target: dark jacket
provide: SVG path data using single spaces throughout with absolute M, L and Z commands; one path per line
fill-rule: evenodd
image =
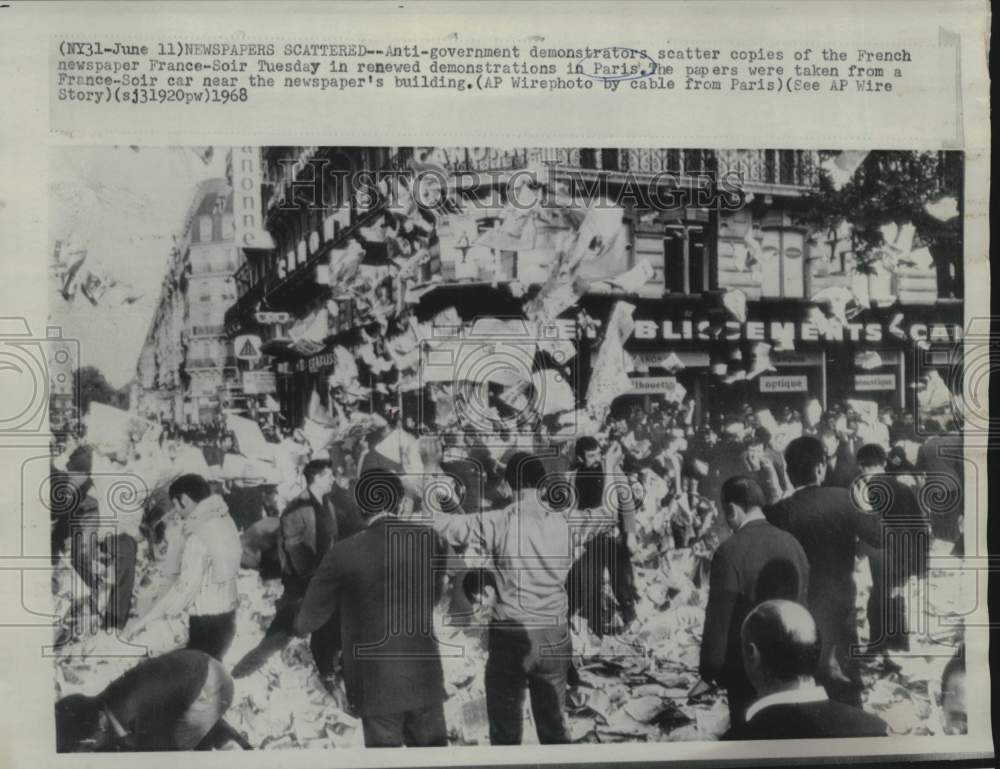
M 286 589 L 302 594 L 308 581 L 329 549 L 338 538 L 338 521 L 328 497 L 319 502 L 307 489 L 287 506 L 280 519 L 279 550 Z
M 712 559 L 710 587 L 701 647 L 700 672 L 703 679 L 720 683 L 724 686 L 748 685 L 743 666 L 740 648 L 740 634 L 743 621 L 749 612 L 762 601 L 781 598 L 805 604 L 809 580 L 809 565 L 803 548 L 792 535 L 771 525 L 765 520 L 753 520 L 744 525 L 718 547 Z
M 881 548 L 881 525 L 877 515 L 860 512 L 855 506 L 847 489 L 810 486 L 800 489 L 790 496 L 764 509 L 771 524 L 790 532 L 801 544 L 809 563 L 809 584 L 807 605 L 819 629 L 823 649 L 820 675 L 829 670 L 833 657 L 847 660 L 852 637 L 849 632 L 848 617 L 855 607 L 856 591 L 854 580 L 855 558 L 858 538 L 876 548 Z
M 872 560 L 873 568 L 882 569 L 887 587 L 899 587 L 905 584 L 911 576 L 925 576 L 928 568 L 930 533 L 930 523 L 927 513 L 920 504 L 913 490 L 890 475 L 886 474 L 867 478 L 870 503 L 882 522 L 884 547 L 880 549 L 866 546 L 861 549 Z
M 792 704 L 777 704 L 761 709 L 750 721 L 727 732 L 722 739 L 727 740 L 806 739 L 813 738 L 870 737 L 887 736 L 887 725 L 883 720 L 858 708 L 832 701 L 810 703 Z
M 110 684 L 98 697 L 102 704 L 107 706 L 129 734 L 129 748 L 137 751 L 174 750 L 183 747 L 175 744 L 175 732 L 182 717 L 199 696 L 206 681 L 209 665 L 218 663 L 201 651 L 182 649 L 143 661 Z
M 445 699 L 442 668 L 437 643 L 433 633 L 433 608 L 439 595 L 435 559 L 440 562 L 444 550 L 435 532 L 427 526 L 382 518 L 360 533 L 338 543 L 327 553 L 311 581 L 295 624 L 296 633 L 306 634 L 322 626 L 338 606 L 340 611 L 345 682 L 349 702 L 361 717 L 398 713 L 439 704 Z
M 792 533 L 802 546 L 808 559 L 810 568 L 809 600 L 811 604 L 829 590 L 849 589 L 853 598 L 856 543 L 859 538 L 876 548 L 881 547 L 881 526 L 877 516 L 857 510 L 847 489 L 811 486 L 806 486 L 764 510 L 769 523 Z
M 832 469 L 828 463 L 823 486 L 830 487 L 849 488 L 860 472 L 854 456 L 846 446 L 842 443 L 835 457 L 835 463 Z

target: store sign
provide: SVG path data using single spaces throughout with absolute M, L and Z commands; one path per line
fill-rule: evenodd
M 236 245 L 243 248 L 262 249 L 274 249 L 274 241 L 263 225 L 263 213 L 261 189 L 262 183 L 262 174 L 260 148 L 253 146 L 239 146 L 231 148 L 227 170 L 230 184 L 233 189 L 233 205 L 234 239 Z
M 292 320 L 291 314 L 287 312 L 257 312 L 254 317 L 257 322 L 264 325 L 278 325 L 288 323 Z
M 713 324 L 709 319 L 657 320 L 636 319 L 632 338 L 639 340 L 696 341 L 726 340 L 769 341 L 788 348 L 799 342 L 816 342 L 820 341 L 877 343 L 887 339 L 907 341 L 954 342 L 962 338 L 962 325 L 941 323 L 907 322 L 901 312 L 887 322 L 847 323 L 830 322 L 822 328 L 811 321 L 729 321 Z
M 261 370 L 257 371 L 247 371 L 242 373 L 243 390 L 245 394 L 251 395 L 275 393 L 277 389 L 275 372 L 267 370 Z
M 660 394 L 664 393 L 669 394 L 681 386 L 675 377 L 669 376 L 664 377 L 641 377 L 631 379 L 631 383 L 630 394 L 651 394 L 655 393 Z
M 896 376 L 890 372 L 889 374 L 858 374 L 854 376 L 855 390 L 860 392 L 865 391 L 893 391 L 897 389 Z
M 315 373 L 321 370 L 335 365 L 337 355 L 333 352 L 327 352 L 315 355 L 309 358 L 305 361 L 306 365 L 306 370 L 310 373 Z
M 806 375 L 787 375 L 769 376 L 765 375 L 760 377 L 760 392 L 765 393 L 773 393 L 808 392 L 808 380 Z
M 262 342 L 260 337 L 256 335 L 240 335 L 235 338 L 234 343 L 234 353 L 237 359 L 252 362 L 259 360 L 262 356 L 261 347 Z

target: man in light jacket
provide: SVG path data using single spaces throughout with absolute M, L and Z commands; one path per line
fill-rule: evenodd
M 201 475 L 187 474 L 179 477 L 170 485 L 168 494 L 183 520 L 185 538 L 179 577 L 170 590 L 155 603 L 149 612 L 132 625 L 129 635 L 133 637 L 155 620 L 187 612 L 189 616 L 189 640 L 186 648 L 203 651 L 221 661 L 235 636 L 235 618 L 238 602 L 237 581 L 242 552 L 240 537 L 226 505 L 220 496 L 211 494 L 207 481 Z
M 474 543 L 492 555 L 497 585 L 497 601 L 491 622 L 485 682 L 491 744 L 521 744 L 524 700 L 529 693 L 538 739 L 543 744 L 570 742 L 564 711 L 571 648 L 568 621 L 569 604 L 565 586 L 576 544 L 616 528 L 619 516 L 602 505 L 589 510 L 558 503 L 569 494 L 564 476 L 549 476 L 538 457 L 519 451 L 508 459 L 505 478 L 514 494 L 514 505 L 504 510 L 473 515 L 433 513 L 432 526 L 448 544 L 461 547 Z M 607 473 L 620 471 L 621 450 L 615 445 L 604 458 Z

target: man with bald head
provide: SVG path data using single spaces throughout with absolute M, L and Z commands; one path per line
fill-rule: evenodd
M 807 609 L 793 601 L 771 600 L 761 604 L 747 615 L 741 630 L 742 652 L 747 675 L 759 697 L 747 710 L 745 723 L 730 729 L 723 738 L 729 740 L 796 739 L 838 737 L 868 737 L 887 736 L 887 725 L 881 719 L 858 708 L 828 699 L 825 689 L 817 685 L 814 677 L 820 653 L 820 642 L 815 622 Z

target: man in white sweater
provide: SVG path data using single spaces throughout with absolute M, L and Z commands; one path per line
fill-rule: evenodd
M 155 620 L 185 613 L 189 614 L 189 640 L 186 648 L 201 650 L 221 661 L 235 636 L 235 614 L 238 603 L 237 582 L 242 552 L 239 534 L 225 503 L 220 496 L 212 494 L 207 481 L 199 475 L 189 474 L 178 477 L 170 486 L 168 494 L 183 520 L 184 540 L 180 574 L 171 589 L 156 602 L 150 610 L 130 627 L 129 636 L 134 637 Z

